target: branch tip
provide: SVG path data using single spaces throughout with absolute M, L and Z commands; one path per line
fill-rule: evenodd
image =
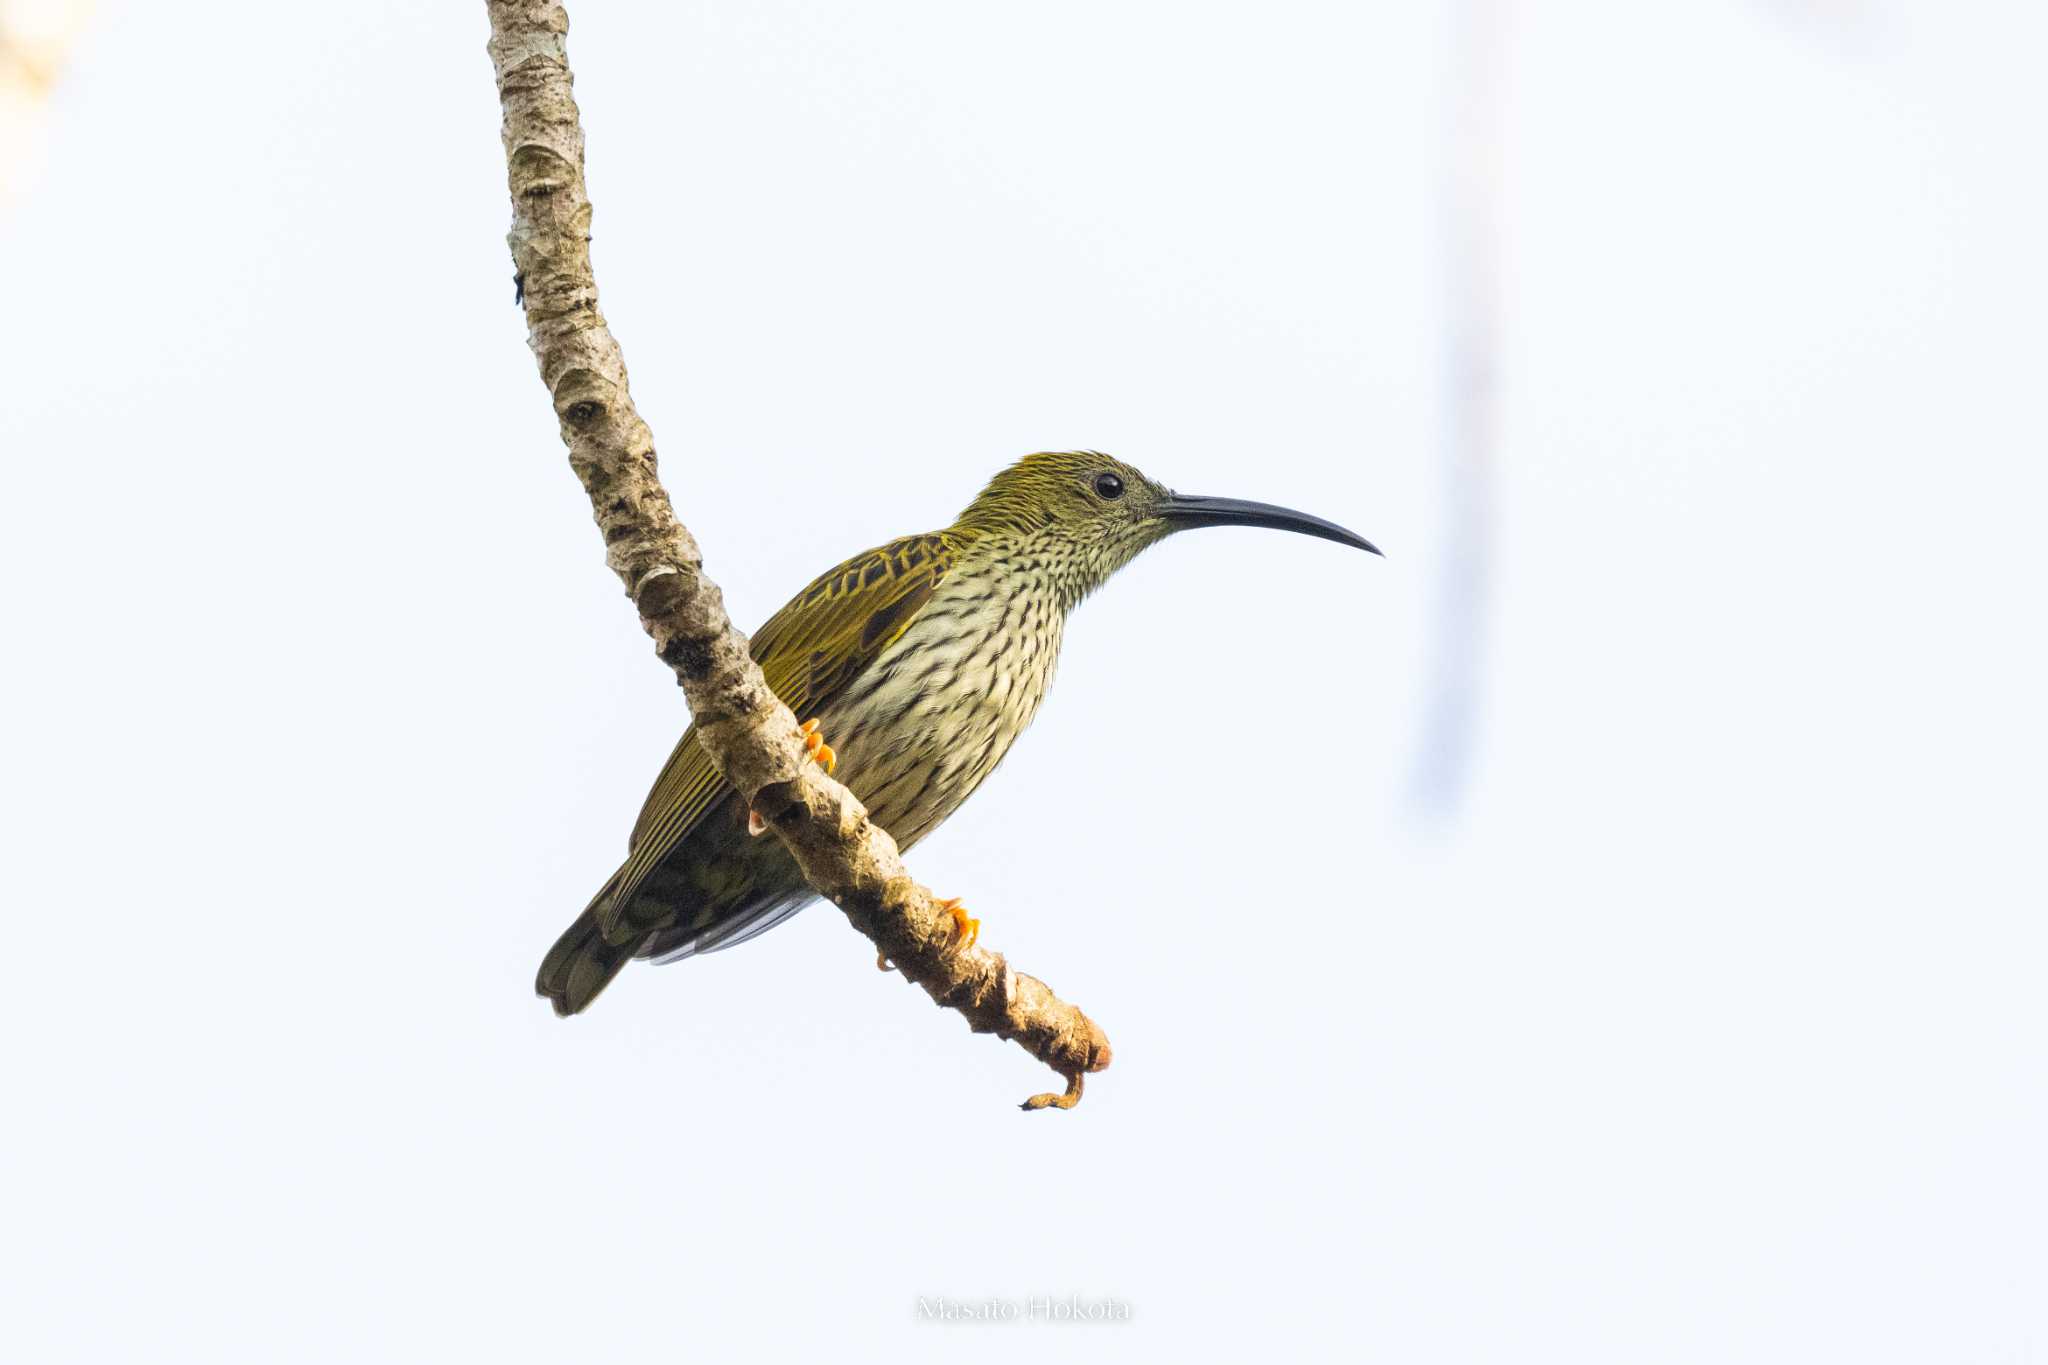
M 1071 1109 L 1078 1105 L 1082 1097 L 1084 1085 L 1084 1074 L 1076 1072 L 1068 1077 L 1068 1086 L 1065 1092 L 1057 1094 L 1049 1092 L 1037 1094 L 1024 1101 L 1020 1107 L 1023 1111 L 1028 1112 L 1050 1108 Z

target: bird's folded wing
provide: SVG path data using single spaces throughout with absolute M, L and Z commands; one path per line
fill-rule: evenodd
M 755 632 L 749 648 L 771 689 L 802 719 L 825 708 L 908 627 L 954 564 L 958 546 L 945 534 L 909 536 L 854 557 L 814 581 Z M 694 724 L 681 738 L 649 794 L 631 836 L 628 861 L 617 879 L 607 922 L 608 929 L 646 875 L 688 836 L 726 787 L 696 736 Z

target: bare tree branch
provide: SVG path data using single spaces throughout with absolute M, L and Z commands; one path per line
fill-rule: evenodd
M 1065 1093 L 1035 1095 L 1024 1108 L 1071 1107 L 1081 1096 L 1083 1074 L 1107 1067 L 1112 1051 L 1100 1028 L 1038 980 L 1012 970 L 1000 954 L 978 947 L 955 952 L 953 920 L 906 871 L 893 838 L 870 821 L 862 803 L 807 758 L 793 714 L 773 695 L 725 613 L 720 591 L 702 572 L 701 554 L 658 479 L 652 433 L 632 405 L 622 353 L 600 314 L 587 242 L 592 212 L 583 177 L 583 137 L 566 56 L 567 14 L 556 0 L 487 0 L 513 211 L 510 241 L 533 347 L 573 468 L 588 494 L 614 569 L 661 657 L 677 675 L 710 757 L 784 842 L 812 887 L 834 903 L 899 971 L 978 1030 L 1013 1040 L 1068 1079 Z

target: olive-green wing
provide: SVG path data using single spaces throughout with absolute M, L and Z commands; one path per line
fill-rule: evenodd
M 802 719 L 822 710 L 908 627 L 952 567 L 958 547 L 943 533 L 906 537 L 856 556 L 815 580 L 756 631 L 749 646 L 771 689 Z M 611 924 L 646 874 L 686 838 L 726 787 L 691 728 L 680 739 L 648 797 L 631 836 L 628 862 L 617 877 L 607 925 Z

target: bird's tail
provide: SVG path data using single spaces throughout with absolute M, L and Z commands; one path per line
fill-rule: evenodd
M 606 907 L 613 887 L 609 883 L 587 909 L 564 932 L 545 956 L 536 978 L 536 992 L 550 1000 L 557 1015 L 566 1016 L 582 1012 L 645 944 L 651 933 L 627 931 L 623 938 L 607 938 L 600 915 Z

